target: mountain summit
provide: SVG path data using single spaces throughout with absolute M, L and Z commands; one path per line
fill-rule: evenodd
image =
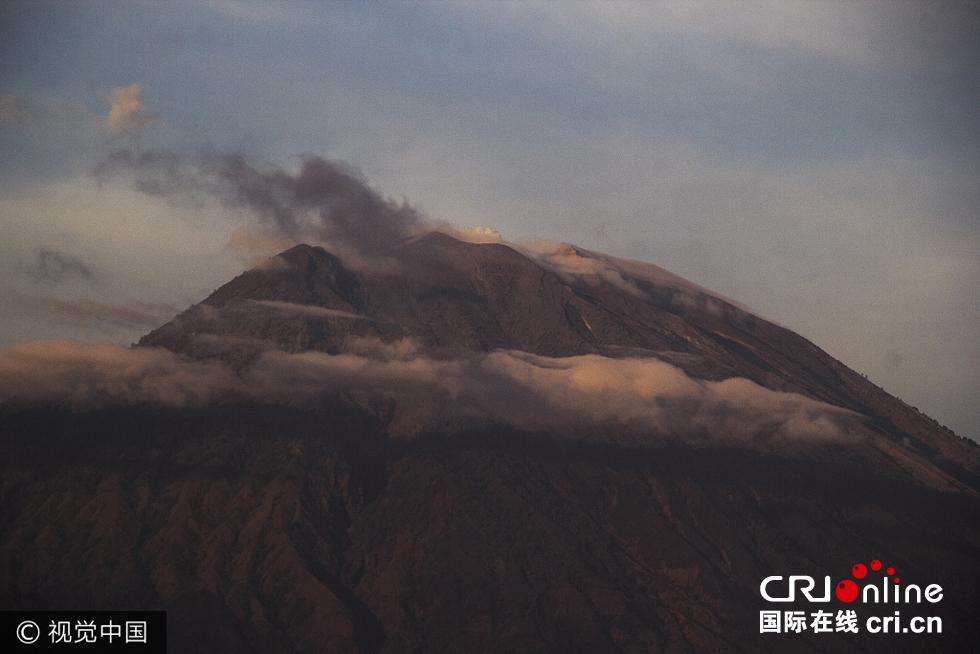
M 722 325 L 724 319 L 755 318 L 679 278 L 651 266 L 599 256 L 571 246 L 559 246 L 541 254 L 522 252 L 502 243 L 471 244 L 437 232 L 403 242 L 379 262 L 353 270 L 323 248 L 298 245 L 224 285 L 199 304 L 141 340 L 141 344 L 162 346 L 186 352 L 196 351 L 188 334 L 232 332 L 236 336 L 262 339 L 288 351 L 308 350 L 337 351 L 346 336 L 372 334 L 380 338 L 410 337 L 431 348 L 488 351 L 500 348 L 517 349 L 553 357 L 593 353 L 612 355 L 627 349 L 655 351 L 695 351 L 701 324 Z M 679 317 L 690 314 L 700 316 L 697 326 Z M 277 330 L 299 330 L 288 337 Z
M 442 358 L 469 352 L 513 350 L 551 357 L 594 355 L 613 358 L 653 358 L 673 364 L 697 379 L 745 378 L 774 391 L 796 393 L 864 415 L 869 429 L 887 442 L 936 455 L 943 475 L 978 482 L 961 465 L 975 456 L 976 448 L 923 414 L 890 395 L 802 337 L 684 279 L 650 264 L 620 259 L 562 243 L 528 251 L 500 243 L 469 243 L 440 232 L 431 232 L 393 247 L 378 261 L 352 268 L 319 246 L 297 245 L 233 279 L 204 300 L 142 338 L 139 345 L 161 347 L 199 359 L 215 358 L 243 362 L 270 348 L 288 352 L 314 351 L 335 354 L 346 352 L 352 340 L 373 339 L 389 343 L 407 339 Z
M 867 651 L 885 642 L 895 651 L 968 651 L 975 644 L 980 560 L 980 459 L 976 448 L 791 331 L 655 266 L 561 245 L 526 249 L 499 243 L 473 244 L 433 231 L 401 242 L 366 261 L 337 256 L 320 247 L 299 244 L 237 277 L 142 339 L 134 351 L 152 353 L 151 366 L 178 366 L 184 387 L 192 371 L 220 369 L 227 398 L 193 406 L 133 402 L 96 408 L 19 406 L 0 410 L 4 466 L 1 577 L 4 606 L 168 608 L 174 651 L 503 652 Z M 759 633 L 759 610 L 785 608 L 762 601 L 758 584 L 770 575 L 840 576 L 871 558 L 888 560 L 906 583 L 942 583 L 943 634 L 900 639 L 866 634 L 807 634 L 795 639 Z

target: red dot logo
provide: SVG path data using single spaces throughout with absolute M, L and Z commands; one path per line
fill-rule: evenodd
M 868 571 L 866 566 L 862 563 L 857 563 L 852 566 L 852 574 L 854 578 L 858 579 L 862 579 L 867 576 Z
M 897 584 L 901 583 L 901 579 L 899 577 L 895 576 L 893 579 L 894 583 Z
M 895 569 L 892 567 L 888 567 L 886 571 L 886 574 L 890 576 L 895 574 Z
M 882 567 L 882 563 L 880 560 L 876 559 L 872 561 L 871 560 L 870 566 L 873 571 L 879 571 Z
M 840 601 L 846 603 L 851 603 L 857 598 L 859 591 L 858 585 L 853 580 L 842 580 L 835 586 L 835 594 Z

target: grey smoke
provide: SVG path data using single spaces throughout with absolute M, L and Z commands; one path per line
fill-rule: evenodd
M 416 232 L 425 222 L 418 211 L 406 203 L 386 198 L 370 187 L 360 174 L 348 165 L 311 155 L 304 156 L 295 173 L 273 165 L 260 165 L 243 154 L 234 152 L 199 151 L 191 154 L 167 150 L 117 150 L 97 166 L 96 175 L 101 179 L 123 176 L 131 177 L 137 188 L 146 194 L 176 200 L 199 200 L 212 196 L 228 207 L 248 210 L 263 224 L 290 238 L 336 245 L 365 253 L 377 252 Z
M 34 261 L 30 265 L 25 267 L 25 272 L 38 282 L 59 284 L 73 278 L 92 281 L 96 278 L 93 269 L 78 257 L 53 249 L 42 248 L 37 251 Z

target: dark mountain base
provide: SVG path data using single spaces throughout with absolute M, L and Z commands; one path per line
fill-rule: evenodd
M 391 439 L 377 416 L 341 400 L 309 411 L 249 405 L 194 410 L 120 409 L 80 413 L 42 410 L 0 413 L 0 447 L 3 463 L 0 523 L 0 603 L 9 608 L 167 608 L 172 652 L 348 652 L 975 651 L 980 577 L 980 501 L 970 492 L 939 492 L 849 460 L 846 447 L 825 445 L 789 456 L 735 448 L 683 446 L 681 438 L 656 445 L 599 436 L 580 439 L 493 426 Z M 760 581 L 771 573 L 845 576 L 853 562 L 884 558 L 910 583 L 941 583 L 946 593 L 939 606 L 898 607 L 913 614 L 943 616 L 942 636 L 759 636 L 758 623 Z

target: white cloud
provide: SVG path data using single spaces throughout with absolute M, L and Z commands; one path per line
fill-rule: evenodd
M 197 406 L 234 399 L 301 405 L 338 391 L 398 397 L 402 413 L 431 412 L 426 421 L 437 424 L 448 418 L 481 416 L 529 429 L 573 431 L 606 428 L 671 438 L 757 444 L 786 439 L 847 441 L 860 431 L 858 415 L 796 394 L 771 391 L 745 379 L 735 378 L 717 382 L 693 379 L 676 367 L 656 359 L 615 359 L 592 355 L 552 358 L 516 351 L 500 351 L 458 359 L 435 359 L 419 354 L 412 343 L 381 348 L 359 347 L 361 354 L 287 353 L 267 350 L 240 378 L 219 363 L 190 361 L 165 350 L 43 340 L 0 349 L 0 402 L 62 403 L 79 409 L 123 405 Z
M 281 401 L 292 402 L 340 389 L 394 394 L 405 398 L 406 407 L 437 406 L 439 415 L 429 418 L 437 421 L 445 411 L 473 412 L 529 429 L 571 429 L 610 426 L 680 438 L 703 438 L 747 442 L 760 439 L 848 440 L 857 424 L 854 413 L 794 394 L 771 391 L 743 378 L 715 382 L 693 379 L 676 367 L 656 359 L 614 359 L 593 355 L 553 358 L 515 351 L 501 351 L 460 359 L 434 359 L 423 356 L 379 359 L 352 354 L 330 355 L 312 352 L 293 354 L 266 352 L 248 376 L 250 386 Z

